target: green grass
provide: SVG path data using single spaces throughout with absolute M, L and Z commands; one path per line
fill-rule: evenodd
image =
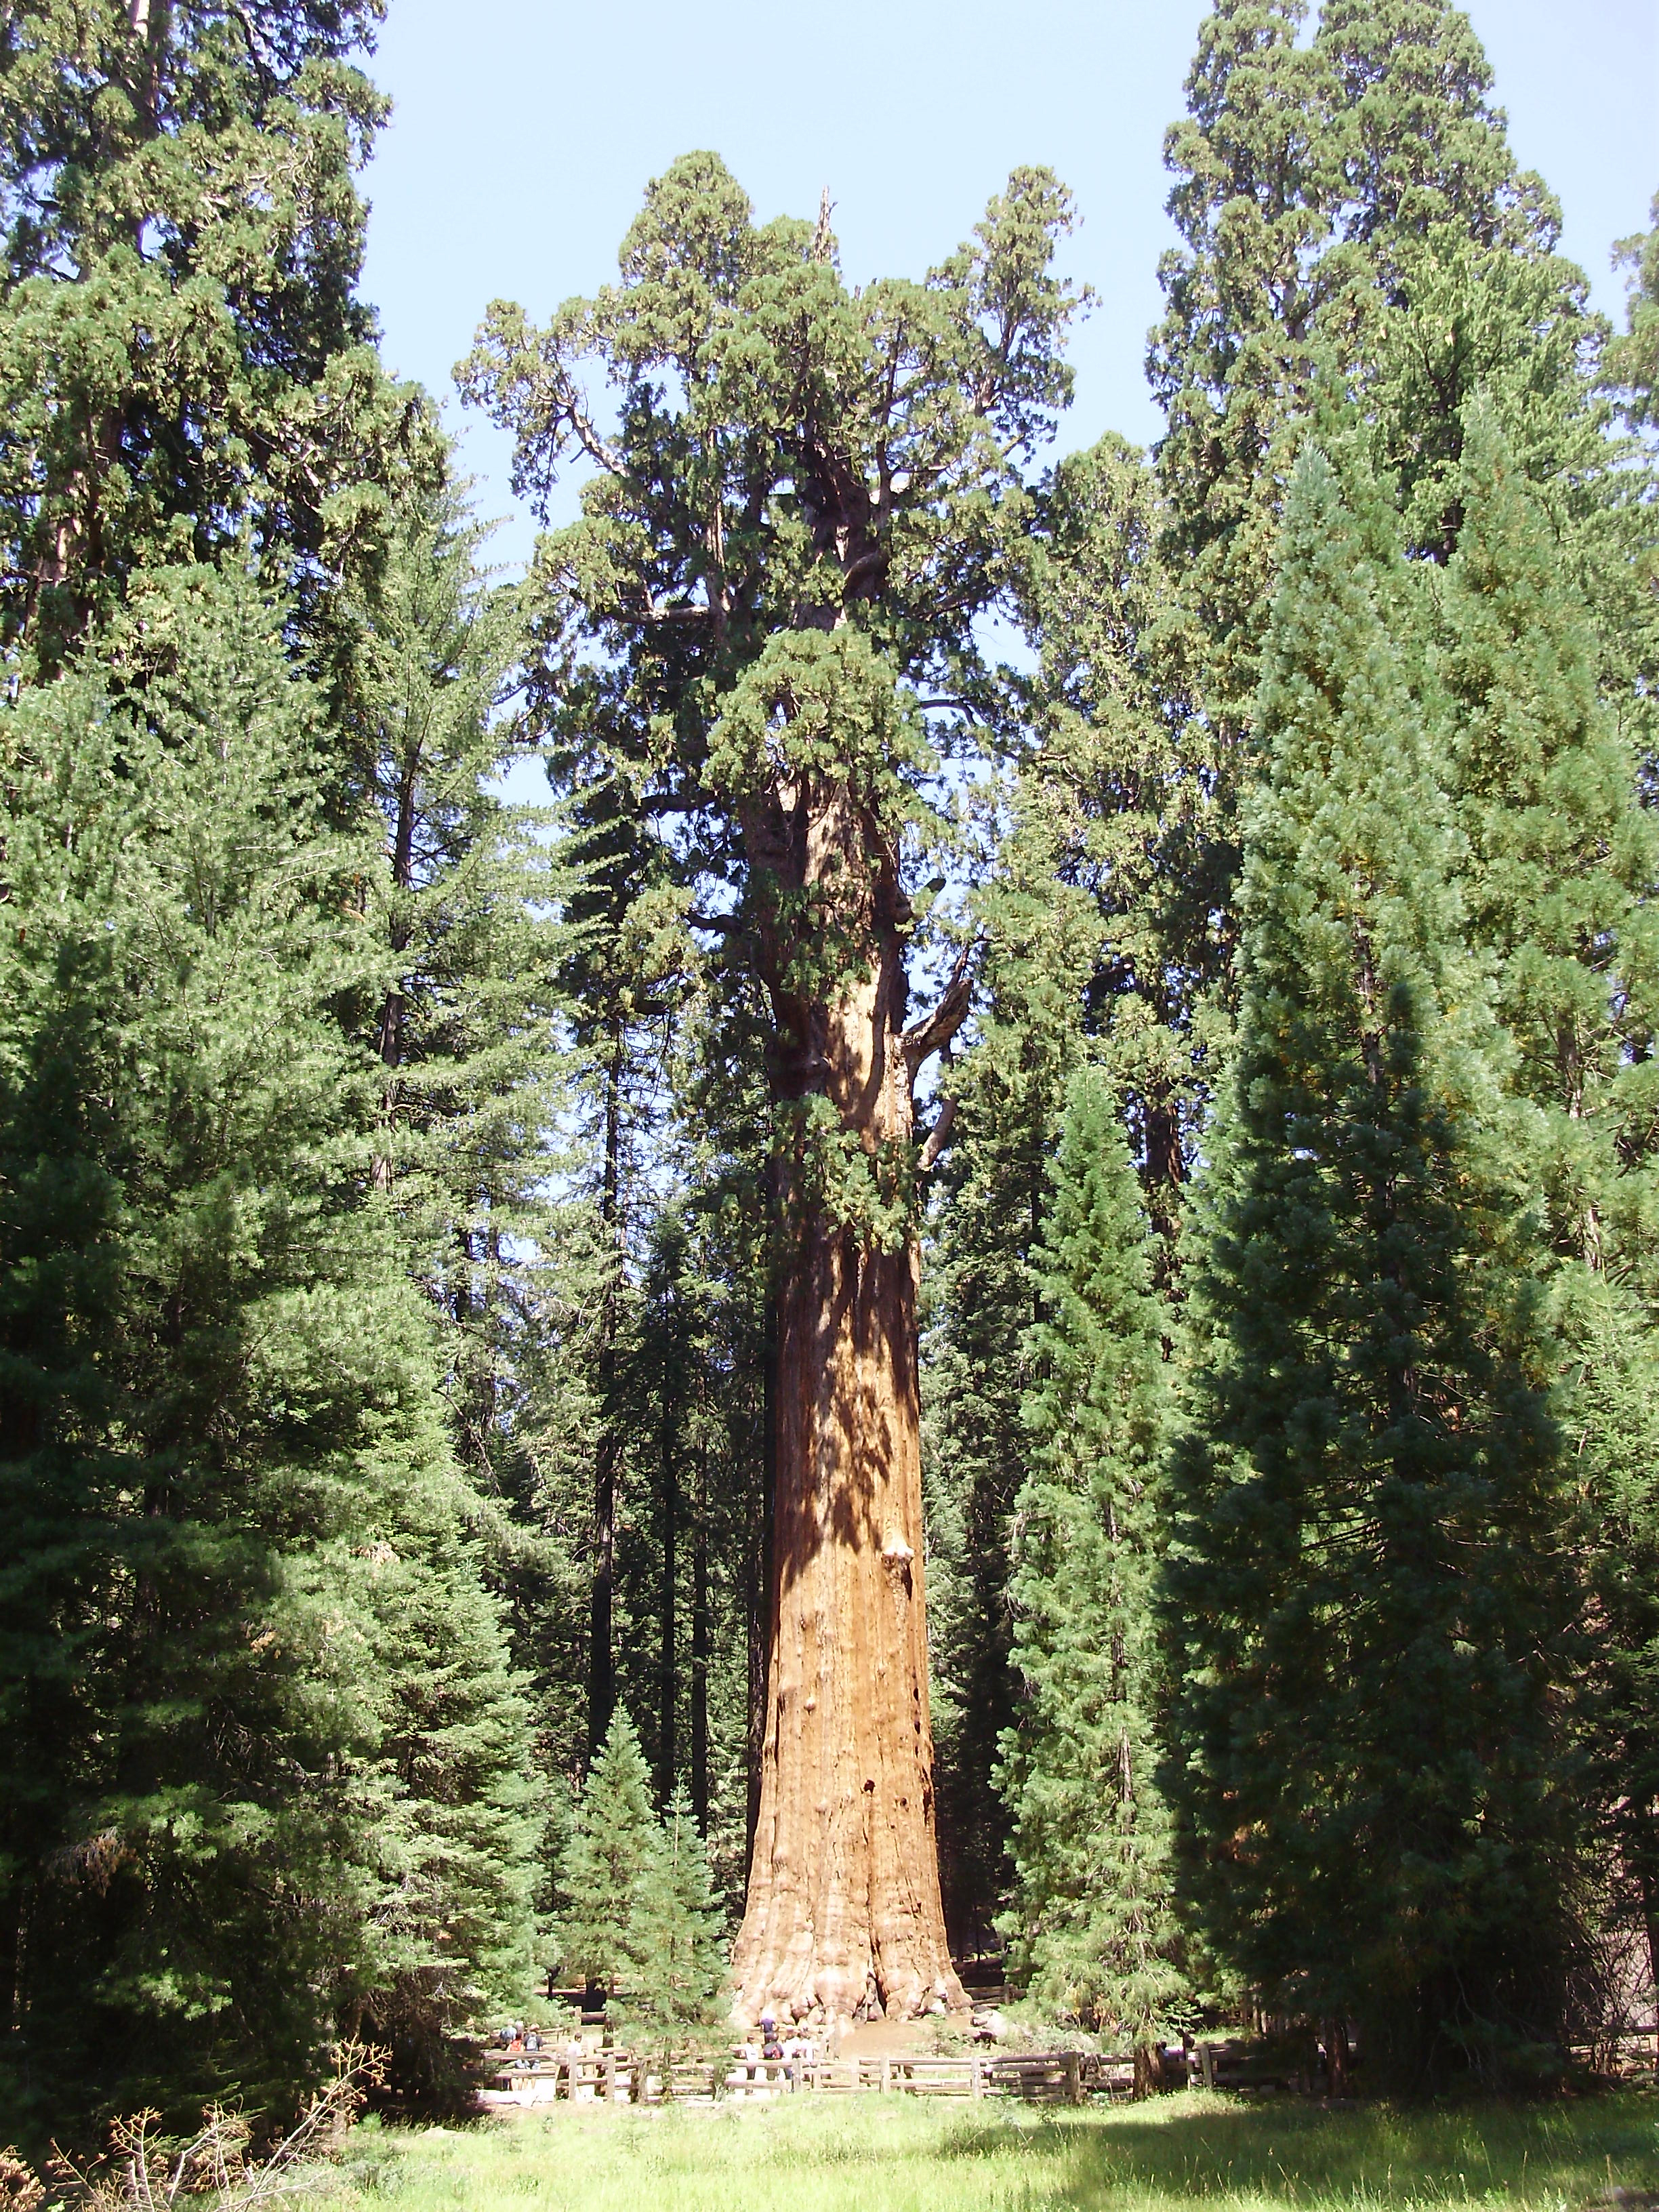
M 1139 2106 L 1064 2113 L 869 2096 L 661 2112 L 563 2108 L 447 2131 L 360 2129 L 331 2186 L 309 2202 L 343 2212 L 489 2212 L 500 2206 L 574 2212 L 1047 2212 L 1047 2208 L 1103 2208 L 1103 2212 L 1284 2211 L 1410 2212 L 1411 2208 L 1498 2207 L 1568 2212 L 1613 2183 L 1646 2188 L 1659 2182 L 1659 2102 L 1630 2092 L 1572 2104 L 1410 2112 L 1374 2108 L 1335 2112 L 1289 2102 L 1253 2106 L 1189 2093 Z

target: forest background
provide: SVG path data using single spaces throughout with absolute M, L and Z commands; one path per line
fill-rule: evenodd
M 989 507 L 939 495 L 963 587 L 995 620 L 884 647 L 955 695 L 897 720 L 877 782 L 896 810 L 923 966 L 975 1007 L 933 1092 L 957 1117 L 932 1185 L 907 1184 L 927 1249 L 923 1393 L 939 1829 L 959 1953 L 1002 1945 L 1043 2002 L 1153 2047 L 1200 2008 L 1256 1997 L 1334 2023 L 1418 2085 L 1606 2027 L 1659 1934 L 1653 1441 L 1651 252 L 1632 337 L 1593 312 L 1447 9 L 1336 3 L 1318 39 L 1239 0 L 1181 27 L 1192 120 L 1170 142 L 1182 259 L 1018 169 L 936 295 L 975 329 L 1017 297 L 1025 348 Z M 274 2100 L 343 2028 L 392 2051 L 403 2094 L 437 2094 L 453 2033 L 550 1968 L 626 1982 L 640 1936 L 592 1917 L 635 1848 L 640 1927 L 702 1928 L 742 1897 L 765 1686 L 771 1147 L 755 982 L 702 899 L 720 854 L 656 833 L 682 811 L 661 653 L 617 581 L 641 538 L 556 541 L 520 589 L 495 589 L 463 471 L 428 398 L 395 381 L 432 343 L 394 307 L 377 355 L 352 169 L 381 118 L 357 69 L 371 11 L 38 5 L 11 19 L 5 74 L 4 2063 L 23 2126 L 76 2094 L 130 2102 L 232 2085 Z M 938 261 L 1001 174 L 762 231 L 700 134 L 647 153 L 608 235 L 834 269 L 833 227 L 863 224 L 872 267 Z M 1063 274 L 1146 304 L 1157 467 L 1110 433 L 1049 475 Z M 465 373 L 557 524 L 568 431 L 677 484 L 644 416 L 578 428 L 562 343 L 498 313 Z M 395 150 L 379 174 L 497 173 L 457 143 L 466 64 L 434 31 L 442 155 Z M 487 303 L 474 245 L 448 277 L 422 219 L 419 283 L 470 304 L 419 367 L 435 392 Z M 1608 16 L 1617 65 L 1595 75 L 1599 147 L 1651 87 L 1650 31 Z M 499 194 L 530 226 L 605 236 L 603 195 Z

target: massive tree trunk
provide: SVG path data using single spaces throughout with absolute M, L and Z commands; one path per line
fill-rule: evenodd
M 764 947 L 780 1026 L 774 1085 L 782 1114 L 797 1113 L 783 1211 L 778 1306 L 775 1492 L 769 1659 L 758 1809 L 745 1916 L 733 1958 L 737 2015 L 752 2022 L 769 2006 L 784 2019 L 916 2015 L 937 2002 L 957 2009 L 966 2002 L 949 1958 L 938 1872 L 924 1587 L 916 1320 L 919 1249 L 910 1229 L 848 1220 L 818 1162 L 809 1107 L 826 1099 L 835 1110 L 835 1138 L 855 1140 L 872 1171 L 868 1188 L 887 1187 L 899 1161 L 913 1162 L 915 1071 L 960 1014 L 906 1034 L 903 946 L 908 916 L 882 839 L 844 796 L 813 807 L 804 793 L 772 852 L 794 848 L 797 883 L 863 882 L 870 886 L 858 936 L 872 952 L 867 972 L 848 974 L 837 997 L 814 1001 L 789 995 L 790 959 Z

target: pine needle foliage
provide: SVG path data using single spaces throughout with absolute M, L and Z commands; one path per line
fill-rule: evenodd
M 669 2057 L 716 2022 L 715 2002 L 726 1967 L 720 1942 L 722 1916 L 713 1885 L 708 1854 L 685 1790 L 677 1790 L 664 1814 L 659 1835 L 635 1883 L 629 1939 L 634 1962 L 630 2008 L 651 2039 Z
M 1032 1378 L 1021 1405 L 1034 1465 L 1018 1495 L 1011 1595 L 1015 1610 L 1014 1657 L 1026 1689 L 1015 1726 L 1004 1732 L 999 1778 L 1012 1818 L 1017 1902 L 1001 1921 L 1014 1965 L 1039 2001 L 1150 2050 L 1181 1996 L 1168 1818 L 1155 1778 L 1159 1663 L 1152 1590 L 1161 1539 L 1159 1465 L 1166 1403 L 1159 1307 L 1150 1289 L 1149 1231 L 1112 1093 L 1097 1070 L 1085 1069 L 1072 1079 L 1042 1237 L 1033 1260 L 1042 1316 L 1026 1338 Z
M 563 1971 L 592 1987 L 612 1994 L 629 1982 L 638 1961 L 634 1937 L 636 1893 L 659 1846 L 649 1771 L 635 1730 L 624 1708 L 617 1706 L 573 1813 L 557 1876 L 561 1903 L 553 1939 Z
M 983 1008 L 973 1050 L 949 1073 L 957 1119 L 940 1176 L 924 1384 L 930 1627 L 939 1804 L 947 1919 L 958 1951 L 989 1949 L 1011 1875 L 1006 1852 L 1006 1814 L 994 1778 L 1000 1735 L 1012 1723 L 1018 1696 L 1009 1589 L 1009 1547 L 1018 1496 L 1030 1468 L 1030 1440 L 1020 1416 L 1030 1372 L 1025 1338 L 1038 1309 L 1035 1250 L 1048 1198 L 1048 1169 L 1058 1142 L 1068 1074 L 1083 1053 L 1084 991 L 1099 932 L 1085 896 L 1054 879 L 1060 849 L 1054 809 L 1033 782 L 1018 790 L 995 881 L 981 892 L 977 914 L 987 935 Z
M 0 726 L 10 770 L 0 1079 L 0 1490 L 11 1532 L 0 1663 L 0 1888 L 19 1963 L 6 2062 L 20 2098 L 46 2052 L 89 2101 L 118 2074 L 129 2103 L 237 2081 L 276 2098 L 305 2081 L 334 2027 L 396 1997 L 441 2027 L 464 2018 L 477 1992 L 523 1981 L 534 1957 L 528 1881 L 538 1840 L 526 1717 L 469 1534 L 475 1508 L 449 1449 L 432 1332 L 395 1219 L 370 1188 L 373 1077 L 337 1016 L 381 974 L 355 890 L 374 868 L 373 847 L 327 830 L 317 796 L 325 730 L 316 692 L 289 665 L 279 611 L 234 572 L 158 570 L 112 654 L 21 694 Z
M 1540 1151 L 1534 1169 L 1555 1249 L 1597 1267 L 1609 1256 L 1638 1266 L 1651 1236 L 1647 1048 L 1659 1008 L 1659 943 L 1648 897 L 1659 871 L 1659 836 L 1638 798 L 1637 763 L 1620 722 L 1599 696 L 1595 635 L 1554 532 L 1484 393 L 1468 404 L 1458 489 L 1462 521 L 1439 595 L 1442 672 L 1451 711 L 1452 757 L 1446 765 L 1466 848 L 1459 872 L 1470 939 L 1495 957 L 1495 1010 L 1517 1048 L 1512 1083 L 1537 1109 Z
M 1559 1444 L 1547 1401 L 1552 1357 L 1533 1281 L 1535 1241 L 1480 968 L 1462 951 L 1450 810 L 1436 783 L 1434 730 L 1412 641 L 1411 586 L 1392 514 L 1348 439 L 1338 467 L 1311 448 L 1294 473 L 1258 719 L 1273 765 L 1251 813 L 1243 888 L 1240 1040 L 1205 1194 L 1205 1249 L 1194 1291 L 1192 1390 L 1172 1468 L 1174 1530 L 1164 1589 L 1175 1692 L 1169 1771 L 1188 1896 L 1219 1958 L 1278 2008 L 1362 2021 L 1372 2078 L 1412 2087 L 1500 2069 L 1559 2023 L 1566 1823 L 1555 1701 L 1570 1615 Z

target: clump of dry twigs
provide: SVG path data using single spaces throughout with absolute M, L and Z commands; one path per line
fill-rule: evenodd
M 0 2206 L 3 2212 L 35 2212 L 45 2198 L 45 2186 L 13 2146 L 0 2151 Z
M 355 2041 L 338 2048 L 334 2078 L 316 2092 L 291 2130 L 261 2159 L 248 2157 L 253 2130 L 246 2115 L 216 2103 L 204 2108 L 201 2128 L 183 2144 L 160 2134 L 160 2114 L 150 2109 L 114 2122 L 109 2148 L 94 2162 L 80 2164 L 56 2147 L 48 2166 L 56 2197 L 73 2212 L 161 2212 L 188 2202 L 193 2212 L 243 2212 L 243 2208 L 276 2207 L 309 2186 L 308 2170 L 337 2154 L 371 2087 L 384 2081 L 385 2053 Z M 0 2212 L 40 2212 L 46 2187 L 12 2148 L 0 2153 Z

